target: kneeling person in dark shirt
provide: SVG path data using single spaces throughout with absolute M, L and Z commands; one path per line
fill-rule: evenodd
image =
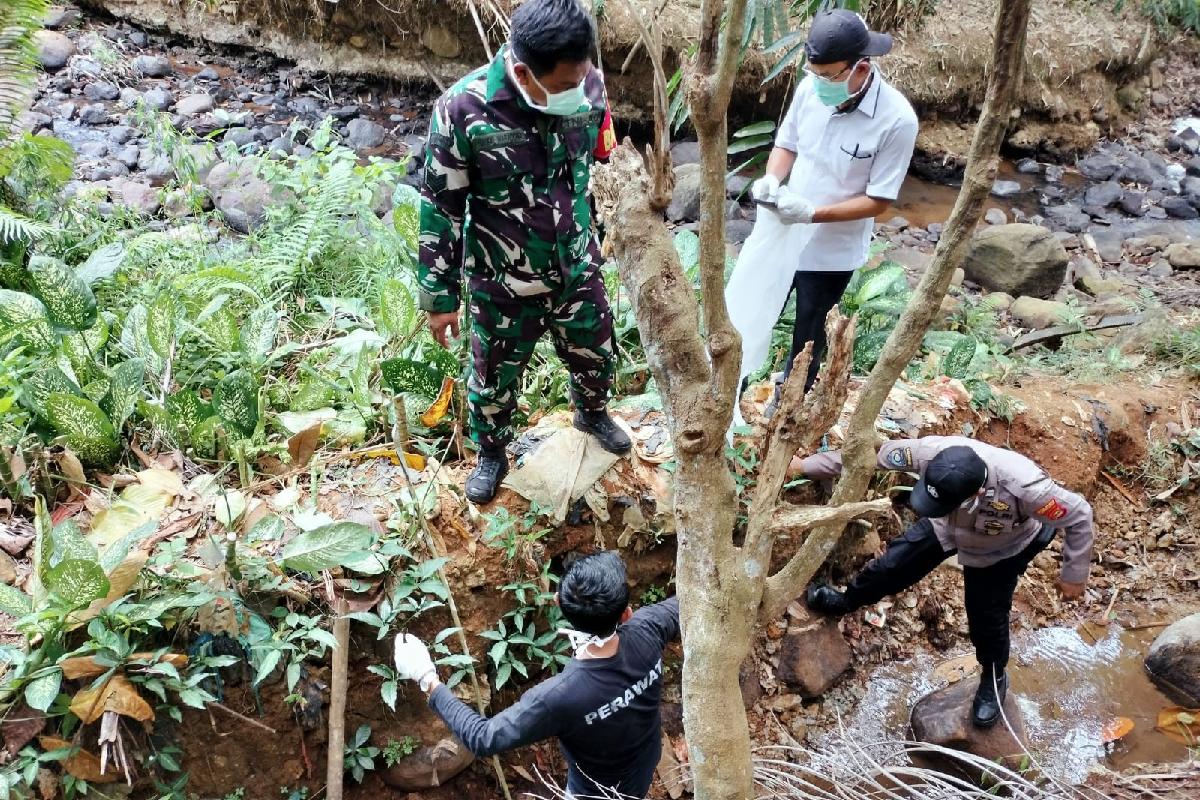
M 407 633 L 397 637 L 395 647 L 396 668 L 400 677 L 418 681 L 432 708 L 471 752 L 482 757 L 556 736 L 568 764 L 567 793 L 580 798 L 615 791 L 626 797 L 643 798 L 649 789 L 661 750 L 660 701 L 663 671 L 662 650 L 679 635 L 678 602 L 675 598 L 632 612 L 625 566 L 618 555 L 611 551 L 581 558 L 570 566 L 560 582 L 558 604 L 573 630 L 569 632 L 575 655 L 562 672 L 526 692 L 517 703 L 489 720 L 479 715 L 441 684 L 426 646 Z

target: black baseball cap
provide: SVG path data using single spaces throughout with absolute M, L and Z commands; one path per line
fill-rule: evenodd
M 844 61 L 853 62 L 868 56 L 882 56 L 891 51 L 893 44 L 892 35 L 870 31 L 862 17 L 856 13 L 845 9 L 835 9 L 817 14 L 813 19 L 805 46 L 807 60 L 814 64 L 830 64 Z
M 935 518 L 946 516 L 981 489 L 986 479 L 988 467 L 975 451 L 966 446 L 956 445 L 944 449 L 931 459 L 911 493 L 910 506 L 921 517 Z

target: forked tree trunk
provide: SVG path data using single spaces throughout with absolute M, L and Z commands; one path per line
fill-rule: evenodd
M 738 510 L 737 490 L 724 453 L 725 433 L 731 423 L 741 347 L 724 302 L 724 178 L 727 160 L 725 115 L 736 68 L 747 0 L 704 0 L 698 53 L 688 75 L 688 95 L 702 156 L 701 255 L 701 307 L 683 270 L 661 215 L 670 181 L 663 140 L 644 159 L 628 141 L 615 151 L 609 163 L 593 170 L 593 194 L 638 323 L 647 358 L 661 394 L 677 456 L 674 511 L 677 524 L 676 582 L 680 601 L 684 651 L 683 684 L 684 725 L 697 800 L 749 800 L 755 796 L 750 738 L 738 684 L 738 670 L 752 643 L 756 619 L 778 616 L 812 575 L 805 549 L 777 575 L 768 577 L 773 545 L 780 531 L 795 537 L 815 528 L 832 531 L 830 546 L 846 521 L 887 509 L 887 499 L 821 507 L 794 507 L 779 499 L 789 462 L 796 452 L 810 452 L 837 418 L 845 401 L 855 324 L 833 310 L 827 323 L 828 353 L 816 387 L 806 396 L 802 389 L 811 351 L 798 355 L 776 413 L 766 431 L 743 544 L 733 542 Z M 906 314 L 872 377 L 873 385 L 885 380 L 880 403 L 900 371 L 886 377 L 893 365 L 906 363 L 933 315 L 962 251 L 940 251 L 918 290 L 919 303 Z M 1030 0 L 1002 0 L 997 30 L 997 68 L 983 122 L 1005 117 L 1012 90 L 996 91 L 1016 76 Z M 966 232 L 978 216 L 980 202 L 960 200 L 950 222 Z M 978 164 L 980 151 L 995 154 L 1000 134 L 976 135 L 971 164 Z M 861 465 L 864 446 L 879 408 L 876 404 L 856 450 Z M 876 387 L 860 400 L 860 419 L 875 401 Z M 977 167 L 968 166 L 967 195 L 981 179 Z M 943 241 L 965 241 L 966 233 L 952 234 L 949 227 Z M 653 37 L 646 33 L 643 44 L 654 50 Z

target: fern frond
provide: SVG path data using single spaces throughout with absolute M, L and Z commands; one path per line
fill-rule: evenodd
M 269 237 L 254 264 L 255 270 L 266 277 L 267 284 L 279 293 L 288 291 L 304 268 L 312 262 L 339 233 L 348 220 L 346 212 L 357 180 L 351 164 L 340 162 L 333 165 L 321 182 L 319 192 L 313 197 L 306 198 L 306 206 L 296 219 L 280 231 Z
M 11 133 L 16 118 L 29 96 L 29 91 L 35 80 L 37 63 L 37 51 L 33 37 L 34 33 L 42 28 L 42 21 L 48 6 L 47 0 L 5 0 L 0 5 L 0 143 Z
M 5 244 L 16 241 L 28 242 L 46 235 L 52 230 L 52 226 L 20 215 L 5 206 L 0 205 L 0 244 Z

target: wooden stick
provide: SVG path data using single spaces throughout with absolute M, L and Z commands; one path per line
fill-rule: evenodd
M 339 596 L 335 599 L 334 611 L 336 615 L 333 625 L 333 634 L 337 645 L 332 655 L 332 673 L 327 750 L 326 800 L 342 800 L 344 784 L 345 717 L 348 679 L 349 621 L 347 600 Z
M 278 734 L 275 729 L 259 721 L 235 711 L 231 709 L 219 702 L 214 701 L 207 704 L 211 707 L 215 707 L 220 709 L 240 720 L 253 726 L 260 728 L 273 734 Z
M 1139 509 L 1143 508 L 1143 504 L 1118 480 L 1110 473 L 1106 470 L 1102 470 L 1101 475 L 1128 500 L 1132 504 Z
M 468 7 L 481 41 L 484 47 L 489 61 L 493 60 L 494 56 L 483 27 L 474 0 L 467 0 Z

